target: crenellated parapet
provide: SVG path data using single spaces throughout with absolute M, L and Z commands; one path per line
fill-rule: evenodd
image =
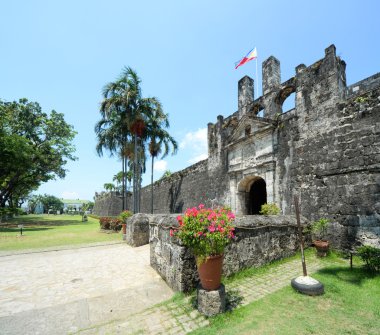
M 254 100 L 254 80 L 247 75 L 238 81 L 238 111 L 225 119 L 220 115 L 216 124 L 208 123 L 208 140 L 210 167 L 214 168 L 223 162 L 220 158 L 225 147 L 230 145 L 231 134 L 237 129 L 238 124 L 246 122 L 245 131 L 249 135 L 254 127 L 248 120 L 252 120 L 261 113 L 263 119 L 278 121 L 284 112 L 283 107 L 284 102 L 292 93 L 296 93 L 295 106 L 297 115 L 306 123 L 310 120 L 310 112 L 316 108 L 321 111 L 317 114 L 328 113 L 334 105 L 348 94 L 346 83 L 345 62 L 336 56 L 336 47 L 332 45 L 325 49 L 325 57 L 309 66 L 302 64 L 298 65 L 295 70 L 295 76 L 281 83 L 281 74 L 280 61 L 272 55 L 262 63 L 262 78 L 263 95 Z M 360 89 L 369 85 L 367 81 L 359 84 Z M 372 82 L 380 81 L 380 76 L 373 78 Z M 349 92 L 353 92 L 359 89 L 351 86 Z
M 380 167 L 380 73 L 348 86 L 346 80 L 346 63 L 336 55 L 335 45 L 325 48 L 324 57 L 308 66 L 301 64 L 295 67 L 294 76 L 285 80 L 281 79 L 280 61 L 272 56 L 262 63 L 262 81 L 263 95 L 255 97 L 254 80 L 247 75 L 238 81 L 237 111 L 226 117 L 219 115 L 215 123 L 208 123 L 208 159 L 155 184 L 155 213 L 174 213 L 202 203 L 212 206 L 218 204 L 228 205 L 238 215 L 259 214 L 262 204 L 275 203 L 283 214 L 294 214 L 293 195 L 298 194 L 302 214 L 311 221 L 324 217 L 330 220 L 329 237 L 335 247 L 345 249 L 364 242 L 380 247 L 380 198 L 378 190 Z M 142 201 L 144 208 L 150 208 L 150 188 L 143 190 Z M 286 103 L 293 98 L 294 108 Z

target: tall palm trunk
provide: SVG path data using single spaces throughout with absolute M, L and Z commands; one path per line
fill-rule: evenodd
M 128 208 L 128 198 L 127 185 L 127 181 L 126 176 L 128 167 L 127 163 L 128 159 L 129 158 L 125 157 L 124 162 L 124 171 L 123 176 L 124 190 L 123 188 L 124 199 L 125 203 L 124 208 L 126 211 Z
M 126 209 L 125 206 L 125 177 L 124 179 L 125 171 L 125 158 L 123 154 L 122 155 L 122 187 L 122 210 L 124 211 Z
M 134 137 L 134 165 L 133 181 L 133 198 L 134 202 L 133 207 L 133 211 L 134 213 L 138 213 L 138 178 L 137 174 L 138 168 L 138 161 L 137 138 L 137 134 L 135 134 Z
M 154 155 L 152 155 L 152 159 L 151 174 L 151 214 L 153 214 L 154 208 L 154 193 L 153 180 L 154 159 Z

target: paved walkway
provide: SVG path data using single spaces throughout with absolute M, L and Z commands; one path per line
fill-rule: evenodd
M 209 320 L 199 313 L 192 305 L 191 297 L 177 301 L 173 301 L 149 308 L 145 310 L 107 324 L 102 325 L 81 331 L 77 333 L 81 335 L 130 334 L 143 334 L 156 335 L 160 334 L 173 335 L 181 335 L 209 324 Z M 239 300 L 242 299 L 239 305 L 245 305 L 257 300 L 286 286 L 290 285 L 290 280 L 295 277 L 302 275 L 302 270 L 300 260 L 296 260 L 273 267 L 269 272 L 263 275 L 256 275 L 247 279 L 237 280 L 231 285 L 226 285 L 226 291 Z M 308 273 L 312 273 L 322 268 L 322 264 L 317 258 L 311 258 L 307 263 Z
M 0 334 L 34 334 L 48 335 L 71 334 L 87 335 L 100 334 L 142 334 L 155 335 L 159 334 L 180 335 L 208 325 L 209 321 L 194 308 L 190 296 L 184 299 L 168 300 L 174 295 L 170 289 L 149 265 L 149 245 L 133 249 L 124 243 L 54 251 L 42 251 L 35 253 L 0 256 Z M 256 275 L 247 279 L 237 280 L 232 284 L 226 286 L 227 293 L 240 301 L 240 305 L 248 304 L 290 284 L 290 279 L 300 275 L 301 268 L 299 259 L 273 267 L 267 274 Z M 322 263 L 316 258 L 310 258 L 308 262 L 308 273 L 313 273 L 322 267 Z
M 73 249 L 9 255 L 1 255 L 0 260 L 0 334 L 34 334 L 49 335 L 74 333 L 80 330 L 98 324 L 103 324 L 122 317 L 143 311 L 147 308 L 168 299 L 173 296 L 173 292 L 153 269 L 149 266 L 149 245 L 137 248 L 131 248 L 124 243 Z

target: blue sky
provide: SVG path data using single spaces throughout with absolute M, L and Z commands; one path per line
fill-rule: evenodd
M 380 2 L 375 0 L 351 1 L 245 1 L 241 0 L 143 1 L 114 0 L 102 1 L 59 1 L 14 0 L 1 2 L 0 39 L 0 99 L 10 101 L 23 97 L 39 102 L 45 112 L 55 110 L 65 114 L 65 118 L 78 132 L 75 143 L 79 160 L 67 164 L 68 172 L 65 179 L 48 182 L 37 191 L 67 198 L 92 199 L 95 191 L 102 191 L 104 183 L 109 182 L 120 169 L 120 162 L 106 155 L 99 158 L 95 151 L 96 139 L 93 126 L 100 117 L 99 108 L 102 87 L 119 76 L 124 65 L 136 70 L 142 81 L 143 96 L 158 96 L 170 118 L 170 132 L 181 145 L 177 156 L 169 156 L 156 165 L 155 179 L 161 177 L 164 170 L 179 171 L 207 154 L 206 135 L 207 122 L 216 122 L 217 115 L 228 116 L 237 110 L 237 81 L 246 74 L 255 78 L 255 60 L 235 70 L 233 65 L 252 48 L 257 46 L 260 81 L 262 62 L 272 54 L 281 61 L 282 82 L 294 75 L 296 66 L 302 63 L 310 65 L 324 56 L 324 49 L 331 44 L 336 44 L 337 52 L 347 63 L 347 82 L 351 84 L 380 71 L 380 25 L 378 19 Z M 149 183 L 150 175 L 149 169 L 143 183 Z

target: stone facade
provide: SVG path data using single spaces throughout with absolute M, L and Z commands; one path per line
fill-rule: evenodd
M 223 274 L 227 276 L 237 272 L 247 267 L 258 266 L 293 255 L 298 249 L 297 226 L 295 216 L 258 216 L 253 215 L 237 217 L 235 223 L 236 240 L 226 247 L 223 268 Z M 170 236 L 170 229 L 178 227 L 176 215 L 149 215 L 150 235 L 150 264 L 161 276 L 173 290 L 185 292 L 190 291 L 195 288 L 199 280 L 194 257 L 190 251 L 182 245 L 178 239 Z M 303 226 L 308 223 L 306 219 L 302 218 L 301 222 Z
M 311 221 L 323 217 L 330 219 L 329 237 L 335 247 L 343 249 L 364 243 L 380 247 L 380 73 L 347 87 L 344 61 L 336 56 L 336 46 L 332 45 L 325 50 L 325 57 L 307 67 L 303 63 L 295 68 L 295 76 L 283 82 L 281 78 L 280 63 L 273 55 L 263 62 L 263 95 L 254 100 L 254 81 L 246 76 L 240 80 L 238 86 L 238 111 L 228 117 L 218 116 L 216 124 L 208 123 L 208 159 L 176 173 L 170 177 L 154 183 L 154 213 L 177 213 L 203 202 L 208 206 L 215 204 L 229 205 L 237 215 L 257 214 L 261 205 L 266 202 L 274 202 L 281 208 L 282 214 L 294 214 L 293 197 L 296 193 L 300 198 L 302 214 Z M 142 190 L 141 212 L 149 213 L 150 209 L 150 185 Z M 283 111 L 283 103 L 293 92 L 295 96 L 295 108 L 289 111 Z

